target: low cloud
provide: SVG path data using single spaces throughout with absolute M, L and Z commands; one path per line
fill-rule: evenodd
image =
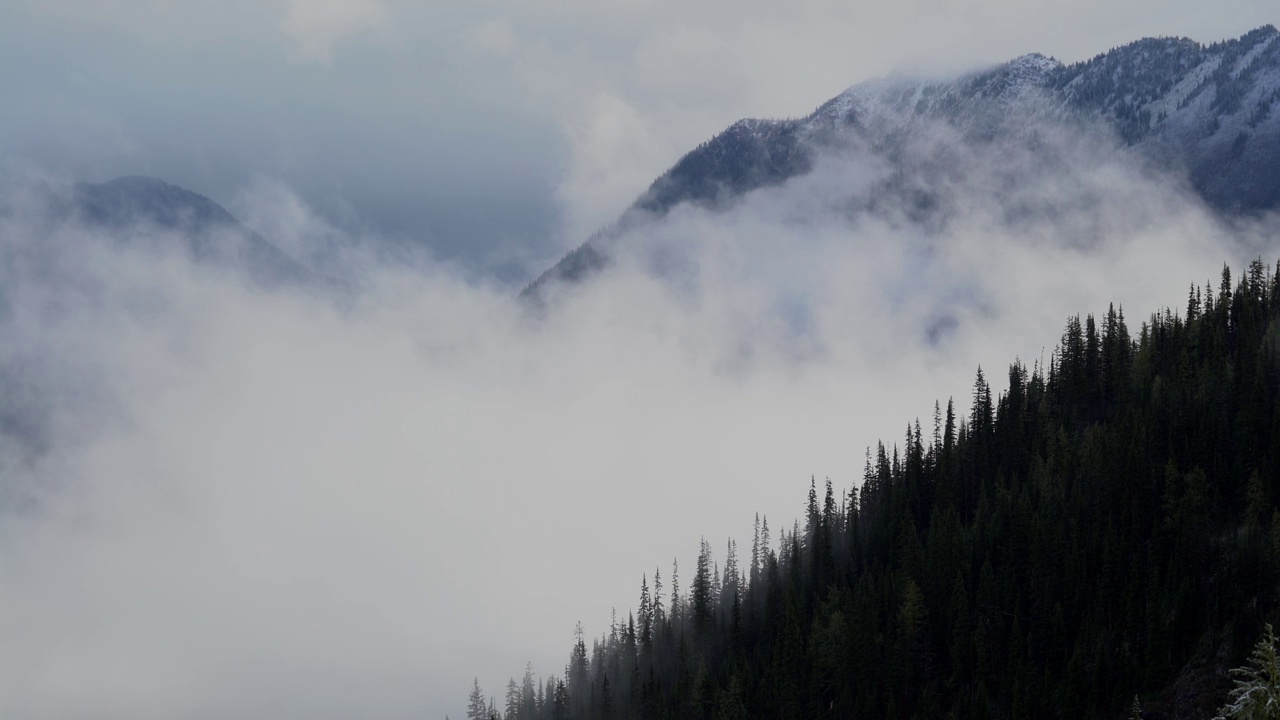
M 390 14 L 386 6 L 379 0 L 288 0 L 287 13 L 280 28 L 292 44 L 292 57 L 295 61 L 326 63 L 330 61 L 335 44 L 349 36 L 368 31 L 387 32 L 390 25 Z
M 71 224 L 49 226 L 12 187 L 0 227 L 1 344 L 8 391 L 40 399 L 42 451 L 6 453 L 0 557 L 0 715 L 25 718 L 456 717 L 473 676 L 494 695 L 530 659 L 541 673 L 560 673 L 576 619 L 595 635 L 635 601 L 641 573 L 694 557 L 699 539 L 746 538 L 757 510 L 784 527 L 798 514 L 811 474 L 846 487 L 860 475 L 864 448 L 879 438 L 895 441 L 916 416 L 927 426 L 935 399 L 953 396 L 962 409 L 979 363 L 996 379 L 1016 355 L 1029 364 L 1048 357 L 1067 315 L 1122 303 L 1134 334 L 1147 311 L 1183 300 L 1188 282 L 1215 277 L 1222 263 L 1280 251 L 1269 223 L 1226 228 L 1172 181 L 1103 148 L 1086 156 L 1061 137 L 1062 165 L 1047 173 L 1011 149 L 998 164 L 940 134 L 956 155 L 952 173 L 931 184 L 946 215 L 931 225 L 907 221 L 906 208 L 858 211 L 854 190 L 878 187 L 889 171 L 855 148 L 831 154 L 810 174 L 716 212 L 686 207 L 620 241 L 616 265 L 588 283 L 559 289 L 545 313 L 532 313 L 505 290 L 420 259 L 410 266 L 387 262 L 323 223 L 284 188 L 263 183 L 246 190 L 239 203 L 251 224 L 305 257 L 307 237 L 347 254 L 340 265 L 361 267 L 362 291 L 339 302 L 305 292 L 263 292 L 231 274 L 192 265 L 178 253 L 133 249 Z
M 1275 19 L 1273 10 L 1256 2 L 1236 2 L 1227 10 L 1198 3 L 1102 2 L 1098 0 L 1028 4 L 1008 1 L 861 3 L 803 0 L 788 4 L 735 0 L 709 0 L 694 4 L 673 0 L 603 4 L 587 0 L 559 0 L 515 4 L 501 0 L 477 2 L 473 33 L 485 35 L 501 27 L 501 53 L 522 104 L 555 115 L 568 147 L 556 199 L 562 213 L 559 241 L 570 247 L 619 214 L 649 181 L 667 169 L 685 152 L 743 117 L 802 116 L 855 82 L 897 74 L 952 74 L 959 68 L 983 67 L 1035 51 L 1073 63 L 1142 37 L 1185 35 L 1206 43 L 1238 35 Z M 625 119 L 626 134 L 607 132 Z M 640 179 L 626 193 L 623 179 Z
M 805 0 L 790 3 L 655 0 L 603 3 L 592 0 L 222 0 L 23 0 L 7 4 L 0 21 L 0 60 L 9 112 L 0 115 L 0 156 L 43 165 L 74 179 L 105 180 L 118 175 L 150 174 L 225 201 L 257 175 L 285 178 L 292 189 L 325 211 L 340 197 L 388 234 L 402 235 L 493 274 L 491 255 L 518 243 L 541 262 L 568 250 L 614 217 L 682 154 L 742 117 L 802 115 L 851 84 L 900 70 L 947 73 L 1036 51 L 1074 62 L 1143 36 L 1177 34 L 1212 42 L 1276 20 L 1272 2 L 1066 2 L 859 3 Z M 527 280 L 519 268 L 501 268 L 512 285 Z

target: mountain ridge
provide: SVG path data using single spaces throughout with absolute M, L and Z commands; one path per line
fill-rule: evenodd
M 130 243 L 135 235 L 152 231 L 172 233 L 180 238 L 183 250 L 196 263 L 226 266 L 244 272 L 255 283 L 267 287 L 308 284 L 317 280 L 318 276 L 258 233 L 245 226 L 225 208 L 206 196 L 150 176 L 122 176 L 100 183 L 78 182 L 51 204 L 51 213 L 58 219 L 69 219 L 116 234 L 127 231 L 130 237 L 123 240 Z
M 1096 125 L 1115 137 L 1117 145 L 1145 160 L 1181 173 L 1209 206 L 1225 216 L 1252 215 L 1280 208 L 1280 37 L 1275 25 L 1265 25 L 1236 38 L 1206 45 L 1184 37 L 1144 38 L 1069 65 L 1035 52 L 1000 64 L 948 78 L 881 78 L 855 84 L 799 119 L 741 119 L 681 157 L 634 201 L 616 222 L 599 231 L 532 281 L 521 296 L 538 297 L 551 283 L 579 281 L 608 264 L 611 245 L 625 233 L 686 203 L 715 209 L 753 190 L 779 185 L 811 171 L 817 158 L 840 141 L 859 140 L 887 158 L 916 139 L 926 126 L 942 122 L 966 138 L 981 142 L 1008 137 L 1044 125 Z

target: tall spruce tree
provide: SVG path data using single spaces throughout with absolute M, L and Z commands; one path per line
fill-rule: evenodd
M 487 704 L 483 693 L 476 678 L 473 682 L 473 687 L 468 697 L 467 720 L 489 720 L 489 708 Z

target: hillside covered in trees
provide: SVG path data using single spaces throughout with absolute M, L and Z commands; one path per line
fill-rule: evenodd
M 1048 366 L 1011 365 L 1006 390 L 996 396 L 980 368 L 969 399 L 934 406 L 932 421 L 911 423 L 898 443 L 868 451 L 862 481 L 846 492 L 814 483 L 802 519 L 774 535 L 766 518 L 741 554 L 731 540 L 720 567 L 706 541 L 684 589 L 677 568 L 641 578 L 637 609 L 597 639 L 578 636 L 562 676 L 543 681 L 531 669 L 493 697 L 474 686 L 468 716 L 511 720 L 974 717 L 1127 718 L 1137 695 L 1144 717 L 1210 717 L 1231 690 L 1226 668 L 1241 660 L 1280 606 L 1280 274 L 1258 260 L 1235 283 L 1225 267 L 1218 286 L 1191 287 L 1184 308 L 1156 312 L 1131 331 L 1121 309 L 1070 320 Z

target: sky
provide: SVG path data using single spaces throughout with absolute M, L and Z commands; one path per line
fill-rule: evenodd
M 446 3 L 343 2 L 47 2 L 0 7 L 0 87 L 13 101 L 0 116 L 2 162 L 19 180 L 0 183 L 0 367 L 39 416 L 48 448 L 0 447 L 0 717 L 34 718 L 460 717 L 473 677 L 495 696 L 530 661 L 539 676 L 562 672 L 576 621 L 596 637 L 637 601 L 641 573 L 690 567 L 704 534 L 721 557 L 728 537 L 747 544 L 755 512 L 786 528 L 801 510 L 811 476 L 846 488 L 860 475 L 864 450 L 954 395 L 962 408 L 979 364 L 996 380 L 1015 356 L 1030 364 L 1048 356 L 1068 315 L 1123 304 L 1134 333 L 1146 312 L 1184 299 L 1188 282 L 1215 280 L 1222 263 L 1277 256 L 1273 221 L 1225 228 L 1178 182 L 1137 169 L 1101 141 L 1093 153 L 1068 152 L 1061 177 L 1034 173 L 1035 158 L 1009 156 L 997 167 L 975 160 L 952 200 L 962 209 L 939 236 L 844 212 L 847 193 L 888 171 L 854 154 L 825 158 L 810 175 L 759 192 L 727 214 L 683 208 L 644 232 L 601 280 L 566 291 L 549 315 L 531 318 L 511 290 L 614 216 L 681 153 L 741 116 L 800 116 L 855 81 L 896 71 L 949 72 L 1035 50 L 1074 60 L 1146 34 L 1230 37 L 1269 21 L 1260 4 L 1217 7 L 1149 3 L 893 5 L 632 2 Z M 340 301 L 300 291 L 266 291 L 173 254 L 110 241 L 76 224 L 49 227 L 21 178 L 103 179 L 147 172 L 211 196 L 291 251 L 337 238 L 361 291 Z M 1001 200 L 981 193 L 997 173 L 1026 171 L 1017 191 L 1091 212 L 1011 227 Z M 665 280 L 645 271 L 644 251 L 677 248 L 688 271 Z M 432 253 L 393 265 L 371 247 L 408 237 Z
M 230 205 L 247 187 L 283 182 L 336 226 L 418 242 L 475 275 L 520 285 L 614 217 L 683 153 L 740 118 L 803 115 L 853 83 L 895 72 L 953 71 L 1038 51 L 1071 62 L 1148 35 L 1186 35 L 1206 42 L 1235 36 L 1277 18 L 1269 2 L 1065 2 L 919 1 L 895 3 L 633 0 L 602 2 L 591 0 L 434 0 L 428 3 L 387 0 L 5 0 L 0 6 L 0 87 L 7 101 L 0 117 L 0 160 L 68 180 L 104 180 L 124 174 L 151 174 Z

